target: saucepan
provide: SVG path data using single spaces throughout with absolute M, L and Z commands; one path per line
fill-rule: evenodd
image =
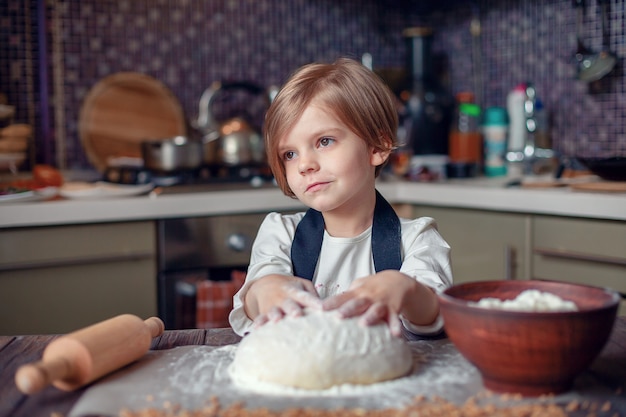
M 203 156 L 203 146 L 201 141 L 192 139 L 186 136 L 176 136 L 171 138 L 147 140 L 141 143 L 141 151 L 144 162 L 144 167 L 151 170 L 163 172 L 167 172 L 187 170 L 191 170 L 201 167 Z

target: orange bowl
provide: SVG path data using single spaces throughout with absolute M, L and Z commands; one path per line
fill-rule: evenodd
M 590 365 L 608 341 L 616 316 L 621 295 L 609 289 L 563 282 L 532 280 L 508 281 L 485 281 L 466 283 L 451 286 L 439 296 L 445 332 L 463 356 L 479 370 L 485 387 L 496 392 L 518 393 L 525 396 L 535 396 L 566 391 L 570 389 L 575 378 Z M 470 304 L 486 297 L 493 297 L 503 300 L 515 299 L 522 291 L 534 289 L 556 295 L 565 300 L 573 301 L 577 305 L 578 311 L 560 311 L 538 312 L 504 310 L 479 306 Z

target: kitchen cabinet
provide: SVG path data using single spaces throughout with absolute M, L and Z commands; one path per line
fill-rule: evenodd
M 532 227 L 532 278 L 559 280 L 612 288 L 622 294 L 626 294 L 626 221 L 596 220 L 534 215 Z M 626 315 L 626 302 L 622 301 L 620 315 Z
M 626 222 L 619 221 L 533 214 L 498 212 L 485 210 L 419 205 L 415 205 L 411 215 L 415 217 L 428 216 L 436 219 L 440 233 L 451 246 L 452 267 L 455 283 L 483 280 L 508 279 L 539 279 L 558 280 L 611 288 L 626 295 Z M 622 301 L 619 314 L 626 315 L 626 301 Z M 400 215 L 407 216 L 406 206 L 401 211 L 396 207 Z
M 455 283 L 483 280 L 514 279 L 527 279 L 529 271 L 529 239 L 531 216 L 526 214 L 431 206 L 414 206 L 414 216 L 419 217 L 425 216 L 432 217 L 437 221 L 439 231 L 451 247 L 452 267 Z
M 0 334 L 20 334 L 65 333 L 122 313 L 132 313 L 144 318 L 156 314 L 156 233 L 154 221 L 4 229 L 0 231 Z

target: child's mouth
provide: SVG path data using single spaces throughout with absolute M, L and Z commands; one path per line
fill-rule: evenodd
M 307 187 L 306 192 L 314 192 L 319 191 L 325 187 L 328 183 L 326 182 L 317 182 L 312 184 Z

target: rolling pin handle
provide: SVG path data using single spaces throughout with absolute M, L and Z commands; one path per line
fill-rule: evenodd
M 64 378 L 70 373 L 71 367 L 68 361 L 64 357 L 57 360 L 51 361 L 45 363 L 41 361 L 34 363 L 21 366 L 18 370 L 15 376 L 15 382 L 17 386 L 22 393 L 30 395 L 38 392 L 56 380 Z
M 160 318 L 156 317 L 150 317 L 144 321 L 146 325 L 147 325 L 150 332 L 152 338 L 159 336 L 164 333 L 165 327 L 163 322 Z

